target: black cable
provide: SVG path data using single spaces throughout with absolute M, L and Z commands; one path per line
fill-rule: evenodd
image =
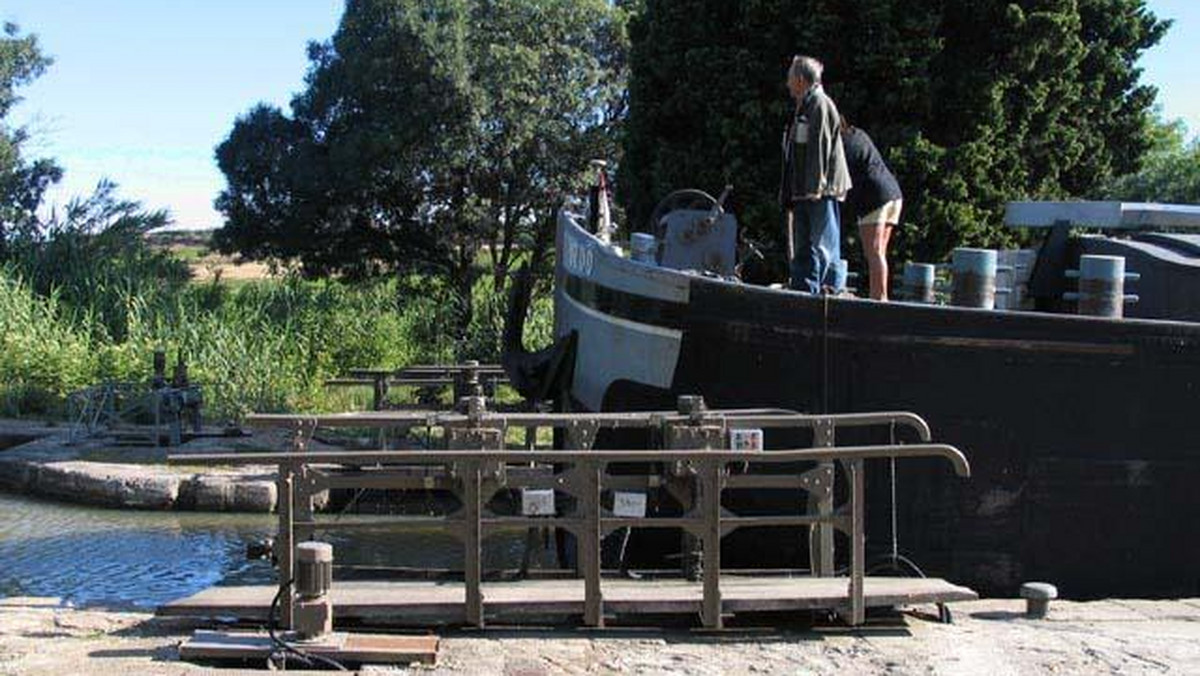
M 879 571 L 889 569 L 902 573 L 906 572 L 917 577 L 926 578 L 925 574 L 917 564 L 907 557 L 901 554 L 895 553 L 889 553 L 875 557 L 876 563 L 868 567 L 865 574 L 872 574 Z
M 290 579 L 280 587 L 272 601 L 269 610 L 267 627 L 269 636 L 272 642 L 280 651 L 272 652 L 268 659 L 272 659 L 281 651 L 284 655 L 283 665 L 286 670 L 286 654 L 294 655 L 307 666 L 312 667 L 314 662 L 338 671 L 349 671 L 344 665 L 331 658 L 316 654 L 310 654 L 302 651 L 281 638 L 276 633 L 276 620 L 279 603 L 286 591 L 291 588 L 295 579 Z

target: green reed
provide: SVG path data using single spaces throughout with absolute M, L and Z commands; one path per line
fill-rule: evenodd
M 74 390 L 104 381 L 147 381 L 154 349 L 165 349 L 170 365 L 182 354 L 193 381 L 203 385 L 208 419 L 235 420 L 250 411 L 334 411 L 363 405 L 367 393 L 323 387 L 323 381 L 355 367 L 394 368 L 413 363 L 499 358 L 507 289 L 496 291 L 489 280 L 476 285 L 473 320 L 465 337 L 452 334 L 454 304 L 437 280 L 411 278 L 353 285 L 331 280 L 306 280 L 290 277 L 239 284 L 182 282 L 163 261 L 136 257 L 114 264 L 109 266 L 75 257 L 37 266 L 12 262 L 0 268 L 0 416 L 62 416 L 66 397 Z M 537 299 L 525 333 L 532 347 L 548 343 L 552 329 L 549 297 Z

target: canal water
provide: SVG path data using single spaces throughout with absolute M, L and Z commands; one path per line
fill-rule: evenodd
M 54 596 L 74 605 L 148 609 L 216 585 L 266 584 L 276 581 L 274 570 L 267 561 L 246 559 L 246 545 L 273 535 L 276 522 L 271 515 L 110 510 L 49 502 L 0 493 L 0 597 L 25 596 Z M 460 567 L 462 547 L 450 536 L 436 532 L 396 532 L 365 530 L 351 534 L 331 533 L 327 540 L 335 546 L 335 563 L 365 566 Z M 513 568 L 520 564 L 523 538 L 510 532 L 485 541 L 485 566 Z

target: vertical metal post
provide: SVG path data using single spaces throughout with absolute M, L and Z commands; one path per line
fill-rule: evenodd
M 585 579 L 585 623 L 594 627 L 604 627 L 602 586 L 601 582 L 601 505 L 600 501 L 603 466 L 598 463 L 594 466 L 589 464 L 585 471 L 587 493 L 584 497 L 585 525 L 580 541 Z
M 312 522 L 314 518 L 314 495 L 310 469 L 307 464 L 299 464 L 293 469 L 292 488 L 293 495 L 292 504 L 293 521 Z
M 281 624 L 284 629 L 289 630 L 293 628 L 293 603 L 294 595 L 290 585 L 294 577 L 294 519 L 293 515 L 295 478 L 293 465 L 290 461 L 279 464 L 277 483 L 277 512 L 279 521 L 278 534 L 278 563 L 279 587 L 284 599 L 281 609 Z
M 466 622 L 480 628 L 484 628 L 483 598 L 481 586 L 482 580 L 481 541 L 481 469 L 479 463 L 471 462 L 467 464 L 464 476 L 464 546 L 465 554 L 464 571 Z
M 865 566 L 864 493 L 864 460 L 855 458 L 846 463 L 849 475 L 850 492 L 851 520 L 850 538 L 851 542 L 850 561 L 850 605 L 851 613 L 850 624 L 855 625 L 862 624 L 865 618 L 864 590 Z
M 723 463 L 710 461 L 704 464 L 700 499 L 701 503 L 699 512 L 704 517 L 703 542 L 703 621 L 708 628 L 719 629 L 723 627 L 721 590 L 720 585 L 721 545 L 721 498 Z
M 373 404 L 372 406 L 374 411 L 382 411 L 384 408 L 388 391 L 388 383 L 389 373 L 381 372 L 373 372 Z
M 154 410 L 153 445 L 156 449 L 160 447 L 161 425 L 161 421 L 162 399 L 161 394 L 157 389 L 151 394 L 152 406 Z
M 815 576 L 822 577 L 832 576 L 834 572 L 834 526 L 827 521 L 832 518 L 834 513 L 834 498 L 832 481 L 834 462 L 820 462 L 816 468 L 830 478 L 829 485 L 819 492 L 815 500 L 810 492 L 809 503 L 809 512 L 815 504 L 818 515 L 824 520 L 815 529 L 815 537 L 810 533 L 810 562 Z M 833 420 L 823 417 L 815 422 L 813 430 L 814 437 L 813 446 L 819 448 L 833 447 L 835 443 L 835 433 Z

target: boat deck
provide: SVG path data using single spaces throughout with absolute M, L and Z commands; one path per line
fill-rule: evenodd
M 466 622 L 464 583 L 457 581 L 337 581 L 331 588 L 336 619 L 423 625 Z M 848 607 L 848 577 L 778 577 L 721 575 L 722 612 L 728 614 L 740 612 L 842 609 Z M 483 583 L 485 617 L 518 620 L 523 616 L 582 615 L 585 609 L 584 580 L 540 579 Z M 602 587 L 605 612 L 609 615 L 641 613 L 670 614 L 699 614 L 703 604 L 703 583 L 676 579 L 640 580 L 628 579 L 604 579 Z M 234 617 L 243 620 L 265 620 L 276 586 L 217 586 L 158 608 L 159 616 Z M 865 606 L 879 607 L 972 600 L 979 598 L 974 591 L 936 578 L 865 577 L 864 589 Z

